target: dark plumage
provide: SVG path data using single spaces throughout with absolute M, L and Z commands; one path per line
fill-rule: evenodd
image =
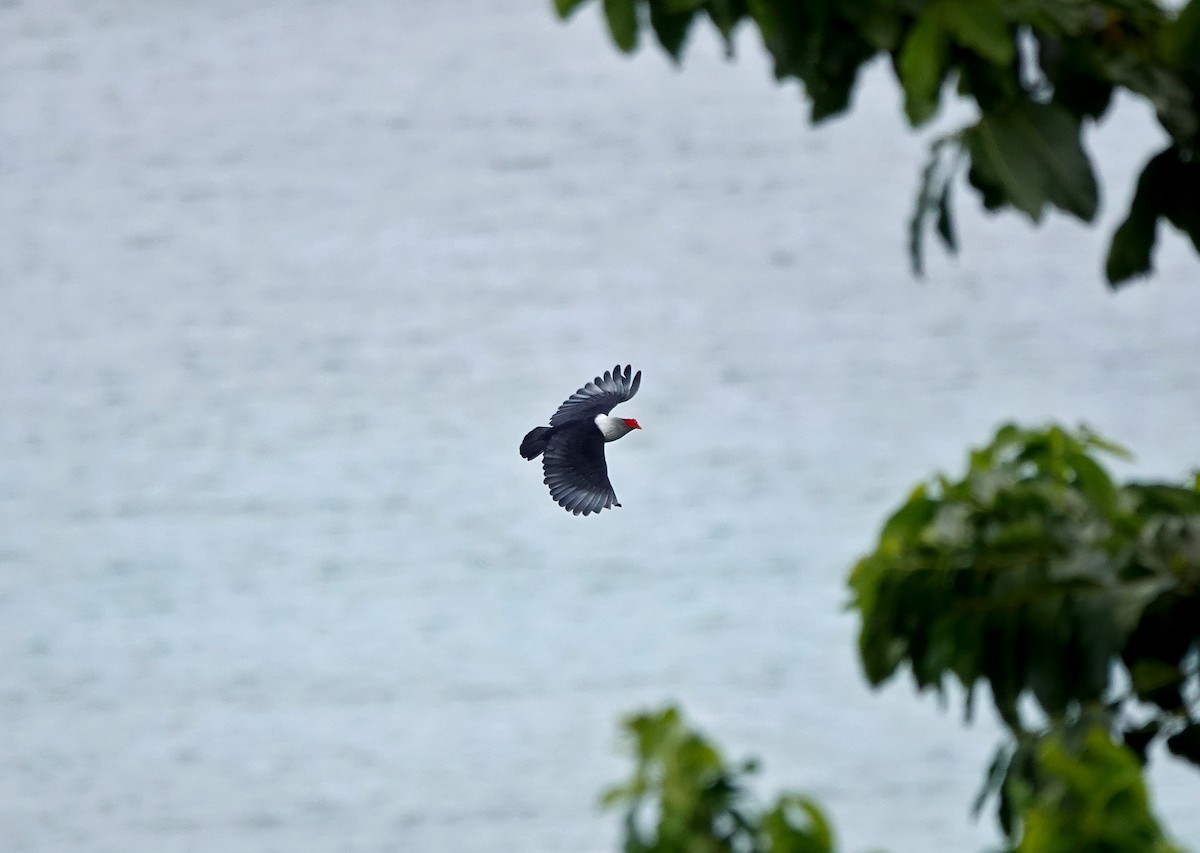
M 562 403 L 550 420 L 550 426 L 533 428 L 520 444 L 520 453 L 527 461 L 543 455 L 544 482 L 548 485 L 553 499 L 573 514 L 584 515 L 620 505 L 608 477 L 604 451 L 604 443 L 616 440 L 632 430 L 641 428 L 636 419 L 613 418 L 608 414 L 614 406 L 633 397 L 640 386 L 641 372 L 631 375 L 632 367 L 618 365 L 582 387 Z

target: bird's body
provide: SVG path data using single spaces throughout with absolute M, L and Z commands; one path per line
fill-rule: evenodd
M 552 498 L 571 513 L 584 515 L 620 505 L 608 477 L 604 449 L 605 443 L 614 441 L 640 426 L 636 420 L 612 417 L 608 414 L 614 406 L 633 397 L 640 386 L 641 371 L 631 376 L 632 368 L 627 366 L 623 372 L 619 365 L 585 385 L 563 403 L 551 418 L 549 427 L 536 427 L 525 436 L 520 446 L 521 456 L 530 461 L 543 454 L 544 481 L 549 487 Z

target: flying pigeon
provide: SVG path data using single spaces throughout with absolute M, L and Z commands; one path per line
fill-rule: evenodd
M 631 375 L 632 367 L 617 365 L 611 372 L 607 371 L 579 389 L 562 404 L 551 418 L 549 427 L 536 427 L 525 436 L 519 448 L 522 457 L 530 461 L 544 453 L 543 468 L 552 498 L 569 512 L 584 516 L 620 504 L 608 478 L 604 450 L 605 443 L 615 441 L 640 426 L 636 419 L 611 417 L 609 413 L 614 406 L 630 399 L 638 392 L 642 372 Z

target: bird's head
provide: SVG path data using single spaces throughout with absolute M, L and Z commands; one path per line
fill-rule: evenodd
M 604 437 L 605 441 L 615 441 L 635 429 L 642 429 L 636 419 L 612 417 L 604 414 L 597 414 L 594 421 Z

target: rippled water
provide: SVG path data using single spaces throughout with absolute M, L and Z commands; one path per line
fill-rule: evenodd
M 1121 475 L 1180 477 L 1200 462 L 1200 263 L 1170 234 L 1154 282 L 1111 296 L 1098 276 L 1104 238 L 1128 199 L 1129 180 L 1156 143 L 1141 112 L 1125 105 L 1095 138 L 1110 189 L 1105 227 L 1093 233 L 1056 217 L 1035 233 L 1014 217 L 985 221 L 962 195 L 962 259 L 933 258 L 926 281 L 907 276 L 903 226 L 925 142 L 905 134 L 886 69 L 868 74 L 853 118 L 810 131 L 794 89 L 776 87 L 749 33 L 733 66 L 705 33 L 679 74 L 654 51 L 619 58 L 591 12 L 562 27 L 544 3 L 304 2 L 169 4 L 8 1 L 0 14 L 0 582 L 0 846 L 7 851 L 248 850 L 613 851 L 617 819 L 596 813 L 596 792 L 628 770 L 615 733 L 619 714 L 677 700 L 732 754 L 764 757 L 763 792 L 785 785 L 815 793 L 830 809 L 849 850 L 981 850 L 995 833 L 966 814 L 997 734 L 986 718 L 970 729 L 904 684 L 873 694 L 858 676 L 843 581 L 849 566 L 914 480 L 959 463 L 1002 419 L 1084 421 L 1139 452 Z M 515 445 L 584 380 L 620 360 L 645 370 L 642 393 L 623 409 L 647 427 L 610 448 L 610 470 L 624 508 L 583 520 L 556 509 Z M 1180 841 L 1200 846 L 1196 774 L 1168 768 L 1156 774 L 1155 802 Z

